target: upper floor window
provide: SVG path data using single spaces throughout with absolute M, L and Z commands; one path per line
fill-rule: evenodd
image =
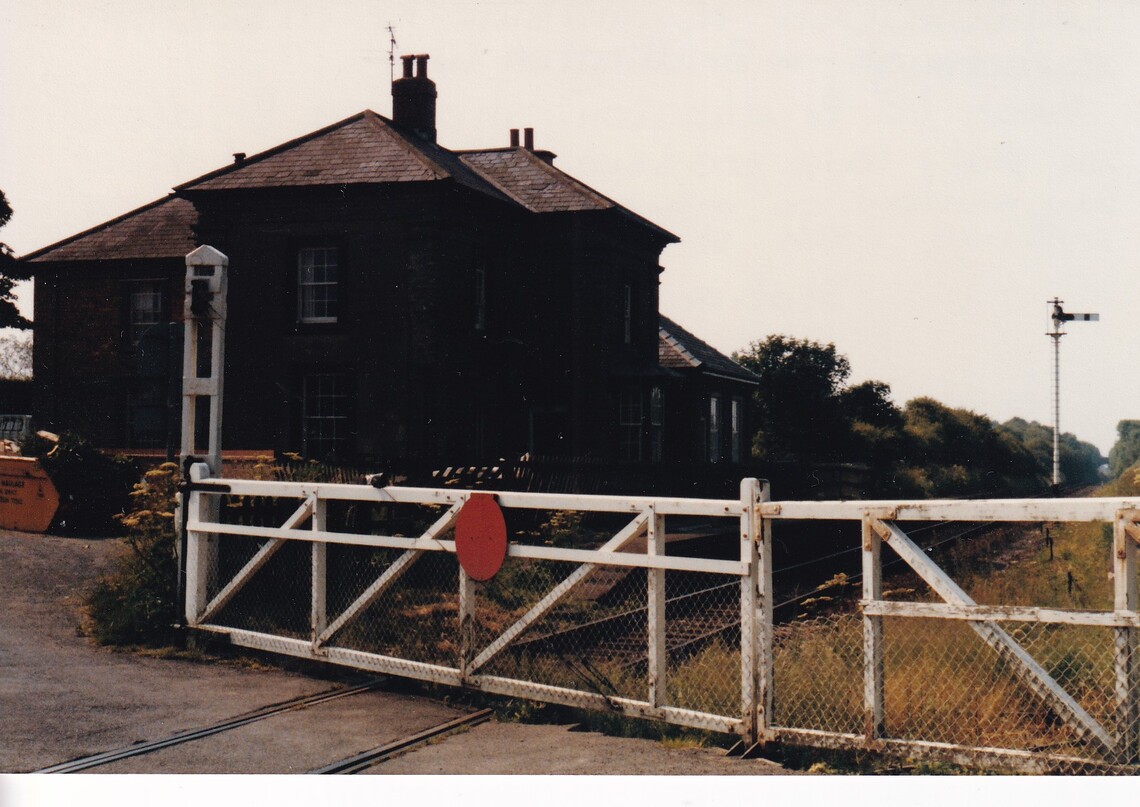
M 129 340 L 132 347 L 137 347 L 141 339 L 155 326 L 162 322 L 164 305 L 163 294 L 163 282 L 158 280 L 143 280 L 130 282 L 128 293 Z
M 479 331 L 484 331 L 486 328 L 486 271 L 484 267 L 475 267 L 475 273 L 474 304 L 475 309 L 474 324 L 474 328 Z
M 331 247 L 311 247 L 298 250 L 298 321 L 302 323 L 337 323 L 339 309 L 338 280 L 338 249 Z
M 633 340 L 633 297 L 631 284 L 623 284 L 623 340 L 624 344 L 631 344 Z

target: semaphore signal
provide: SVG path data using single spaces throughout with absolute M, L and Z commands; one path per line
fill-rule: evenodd
M 1053 436 L 1053 469 L 1052 486 L 1054 494 L 1060 489 L 1060 422 L 1059 413 L 1060 407 L 1059 384 L 1059 352 L 1060 338 L 1066 334 L 1062 327 L 1065 322 L 1099 321 L 1099 313 L 1068 313 L 1063 310 L 1061 300 L 1055 298 L 1047 302 L 1052 308 L 1053 330 L 1045 335 L 1052 337 L 1054 348 L 1054 358 L 1053 387 L 1054 399 L 1053 413 L 1054 417 Z

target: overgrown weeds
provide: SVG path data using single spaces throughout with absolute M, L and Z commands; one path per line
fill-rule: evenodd
M 126 531 L 125 550 L 109 573 L 101 577 L 86 598 L 89 634 L 102 644 L 159 646 L 171 644 L 175 640 L 174 627 L 177 611 L 177 579 L 178 571 L 174 508 L 178 479 L 178 465 L 166 463 L 158 468 L 148 471 L 131 492 L 131 511 L 116 518 Z

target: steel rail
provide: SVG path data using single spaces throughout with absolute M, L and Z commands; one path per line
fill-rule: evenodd
M 473 726 L 491 719 L 492 709 L 483 709 L 476 712 L 459 717 L 409 736 L 313 770 L 308 772 L 312 774 L 354 774 L 380 763 L 396 755 L 407 751 L 430 740 L 464 727 Z
M 345 689 L 340 688 L 302 697 L 261 708 L 251 713 L 201 728 L 179 733 L 162 739 L 115 749 L 71 760 L 34 771 L 34 773 L 72 773 L 112 763 L 120 760 L 143 755 L 165 748 L 204 738 L 253 723 L 276 715 L 363 693 L 377 688 L 385 679 L 379 678 L 367 683 Z

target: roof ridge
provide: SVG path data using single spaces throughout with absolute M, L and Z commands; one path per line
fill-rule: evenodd
M 456 153 L 457 159 L 474 172 L 482 179 L 505 195 L 515 203 L 532 213 L 537 213 L 538 209 L 513 192 L 504 184 L 498 181 L 491 175 L 481 170 L 479 166 L 465 158 L 472 153 L 483 153 L 470 151 Z M 521 148 L 508 148 L 503 151 L 513 151 L 522 150 Z
M 679 339 L 672 333 L 667 326 L 671 326 L 675 329 L 682 330 L 674 323 L 662 314 L 659 313 L 659 334 L 665 339 L 668 344 L 685 358 L 693 367 L 699 367 L 703 362 L 691 353 Z
M 292 139 L 246 158 L 239 164 L 232 163 L 209 172 L 187 182 L 174 186 L 174 192 L 190 190 L 195 186 L 220 176 L 238 171 L 307 142 L 337 130 L 360 120 L 366 120 L 369 115 L 379 118 L 378 114 L 368 109 L 311 132 Z
M 362 114 L 368 123 L 379 130 L 389 132 L 394 135 L 401 146 L 414 158 L 422 163 L 440 179 L 453 177 L 445 168 L 430 157 L 420 148 L 409 140 L 407 136 L 387 119 L 368 109 Z
M 621 208 L 622 206 L 612 199 L 604 195 L 552 164 L 540 158 L 530 149 L 523 148 L 519 150 L 526 153 L 531 161 L 548 174 L 557 174 L 567 179 L 588 195 L 594 197 L 594 200 L 607 204 L 612 208 Z
M 172 192 L 165 196 L 103 222 L 22 256 L 16 259 L 21 262 L 30 261 L 47 253 L 61 248 L 81 239 L 113 226 L 149 210 L 173 201 L 185 201 Z

